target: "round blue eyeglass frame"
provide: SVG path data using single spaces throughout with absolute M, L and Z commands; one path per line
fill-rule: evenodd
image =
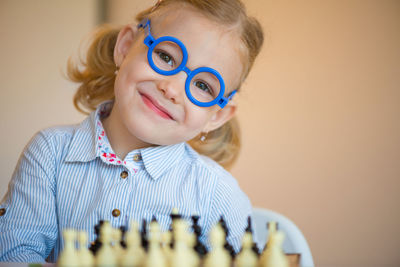
M 149 47 L 147 55 L 148 62 L 154 71 L 158 73 L 163 75 L 170 76 L 178 73 L 183 70 L 187 75 L 185 86 L 185 91 L 187 96 L 192 103 L 201 107 L 209 107 L 216 104 L 223 109 L 229 101 L 236 94 L 237 90 L 232 91 L 228 96 L 229 97 L 224 97 L 225 89 L 225 84 L 223 79 L 221 75 L 215 70 L 211 68 L 207 67 L 202 67 L 192 70 L 186 67 L 188 56 L 187 50 L 184 44 L 178 39 L 174 37 L 170 36 L 165 36 L 155 39 L 151 34 L 150 19 L 145 19 L 136 27 L 145 29 L 146 35 L 144 40 L 144 44 Z M 220 86 L 220 91 L 217 97 L 213 100 L 209 102 L 203 102 L 199 101 L 193 97 L 190 91 L 190 85 L 192 78 L 200 72 L 208 72 L 214 75 L 219 80 Z M 154 63 L 152 56 L 153 51 L 156 45 L 160 43 L 166 41 L 173 42 L 177 44 L 182 51 L 183 57 L 181 64 L 175 69 L 170 71 L 163 70 L 157 67 Z

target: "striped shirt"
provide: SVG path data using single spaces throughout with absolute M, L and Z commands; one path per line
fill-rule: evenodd
M 99 145 L 98 138 L 102 126 L 97 124 L 103 104 L 80 124 L 50 128 L 37 133 L 25 148 L 19 160 L 9 185 L 9 189 L 0 206 L 1 213 L 0 220 L 0 261 L 42 262 L 46 259 L 55 262 L 63 246 L 62 230 L 68 228 L 87 231 L 90 242 L 95 240 L 94 226 L 101 220 L 107 220 L 115 227 L 126 225 L 132 220 L 141 223 L 143 219 L 149 222 L 154 215 L 163 230 L 169 229 L 171 221 L 170 214 L 173 208 L 177 208 L 184 218 L 189 220 L 191 215 L 200 215 L 199 223 L 203 230 L 201 240 L 209 247 L 208 233 L 223 214 L 229 229 L 228 240 L 238 252 L 241 242 L 241 237 L 247 224 L 247 218 L 252 212 L 250 201 L 242 191 L 233 177 L 214 161 L 197 153 L 187 143 L 138 149 L 128 153 L 124 162 L 117 163 L 108 161 Z

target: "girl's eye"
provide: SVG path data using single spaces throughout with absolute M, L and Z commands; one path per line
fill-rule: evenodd
M 211 95 L 213 95 L 213 91 L 205 82 L 199 81 L 195 81 L 194 84 L 196 87 L 205 92 Z
M 159 51 L 161 52 L 157 52 L 157 53 L 161 60 L 163 60 L 163 61 L 171 66 L 173 66 L 174 65 L 173 58 L 169 55 L 166 53 Z

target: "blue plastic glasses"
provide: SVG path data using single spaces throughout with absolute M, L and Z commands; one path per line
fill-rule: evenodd
M 232 99 L 237 90 L 232 91 L 227 97 L 224 96 L 225 90 L 225 84 L 223 79 L 217 71 L 208 67 L 202 67 L 192 70 L 186 67 L 188 56 L 187 50 L 183 43 L 177 38 L 170 36 L 164 36 L 156 39 L 151 35 L 150 26 L 150 20 L 148 19 L 138 25 L 138 28 L 143 28 L 146 33 L 144 43 L 148 48 L 147 58 L 149 63 L 153 70 L 160 74 L 168 76 L 176 74 L 183 70 L 187 75 L 185 86 L 185 91 L 187 96 L 192 103 L 201 107 L 209 107 L 216 104 L 222 108 Z

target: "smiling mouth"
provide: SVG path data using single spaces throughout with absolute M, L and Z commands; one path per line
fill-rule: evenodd
M 163 118 L 167 119 L 174 120 L 172 116 L 160 106 L 150 97 L 144 94 L 141 94 L 140 92 L 140 94 L 145 105 L 157 114 Z

